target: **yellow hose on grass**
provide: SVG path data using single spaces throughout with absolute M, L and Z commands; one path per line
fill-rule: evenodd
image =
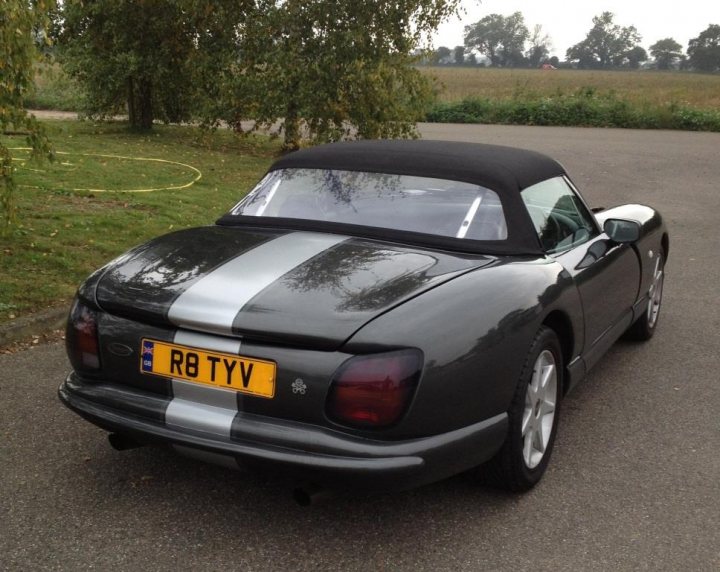
M 177 165 L 187 168 L 195 173 L 193 180 L 185 184 L 143 189 L 106 189 L 78 188 L 66 189 L 74 192 L 115 193 L 139 193 L 172 190 L 180 190 L 190 187 L 202 178 L 202 174 L 200 170 L 190 165 L 179 162 L 162 159 L 141 157 L 133 157 L 117 155 L 85 153 L 79 153 L 56 151 L 56 155 L 71 155 L 139 161 L 163 163 Z M 29 151 L 33 149 L 27 147 L 13 147 L 8 150 L 23 151 Z M 39 187 L 31 185 L 20 185 L 29 188 L 39 188 Z

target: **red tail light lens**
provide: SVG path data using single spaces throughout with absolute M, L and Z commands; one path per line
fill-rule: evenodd
M 419 379 L 422 366 L 422 353 L 417 350 L 404 350 L 389 353 L 355 357 L 345 362 L 335 374 L 328 397 L 326 409 L 329 417 L 338 423 L 359 427 L 385 427 L 397 422 L 406 410 Z
M 97 328 L 97 317 L 94 311 L 76 299 L 71 310 L 66 331 L 66 347 L 69 358 L 74 369 L 79 370 L 92 370 L 100 368 L 99 348 Z

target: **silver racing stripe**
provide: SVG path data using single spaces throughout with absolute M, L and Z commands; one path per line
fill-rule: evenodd
M 347 239 L 348 238 L 319 233 L 293 232 L 264 243 L 224 264 L 201 279 L 178 297 L 169 310 L 169 318 L 176 325 L 215 334 L 231 334 L 234 318 L 248 302 L 265 288 L 302 263 Z M 239 396 L 236 391 L 208 386 L 178 379 L 172 379 L 173 398 L 165 411 L 165 424 L 170 427 L 203 432 L 229 439 L 233 422 L 238 413 Z M 239 356 L 241 344 L 239 339 L 180 329 L 175 334 L 173 341 L 177 344 Z M 232 457 L 204 455 L 203 460 L 232 466 L 236 463 Z M 175 447 L 181 453 L 197 457 L 199 453 L 186 447 Z
M 218 267 L 194 284 L 179 296 L 169 309 L 168 317 L 171 322 L 179 326 L 218 334 L 231 335 L 234 318 L 250 300 L 285 274 L 306 261 L 348 239 L 343 236 L 309 232 L 291 232 L 264 243 Z
M 172 379 L 173 398 L 166 409 L 165 421 L 168 426 L 205 432 L 229 438 L 233 420 L 238 412 L 237 391 L 213 387 L 177 379 Z M 238 355 L 240 351 L 241 341 L 182 330 L 178 330 L 175 334 L 173 342 L 178 344 L 213 351 Z

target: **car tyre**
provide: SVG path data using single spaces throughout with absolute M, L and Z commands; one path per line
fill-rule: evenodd
M 664 251 L 661 248 L 657 256 L 651 285 L 648 294 L 648 304 L 645 311 L 638 318 L 626 331 L 625 338 L 638 341 L 646 341 L 652 338 L 656 330 L 659 318 L 663 292 L 665 257 Z
M 541 479 L 549 463 L 557 431 L 563 384 L 563 365 L 561 345 L 557 336 L 553 330 L 543 325 L 535 336 L 524 364 L 508 413 L 508 432 L 504 443 L 496 455 L 480 469 L 489 484 L 515 492 L 528 491 Z

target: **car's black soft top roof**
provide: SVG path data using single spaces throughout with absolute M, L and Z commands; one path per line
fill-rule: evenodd
M 565 174 L 564 168 L 556 161 L 542 154 L 533 151 L 494 145 L 448 141 L 408 140 L 370 140 L 335 143 L 301 150 L 282 157 L 272 165 L 271 170 L 291 168 L 313 168 L 351 170 L 413 175 L 470 182 L 486 187 L 501 193 L 516 192 L 546 179 Z
M 294 152 L 279 159 L 270 167 L 270 171 L 286 169 L 330 169 L 411 175 L 472 183 L 495 191 L 501 200 L 509 234 L 505 240 L 483 241 L 372 227 L 363 227 L 334 222 L 259 216 L 227 215 L 218 220 L 218 224 L 262 226 L 344 233 L 474 253 L 511 255 L 544 253 L 519 191 L 547 179 L 565 175 L 565 170 L 558 162 L 537 152 L 494 145 L 444 141 L 408 140 L 369 140 L 327 144 Z

